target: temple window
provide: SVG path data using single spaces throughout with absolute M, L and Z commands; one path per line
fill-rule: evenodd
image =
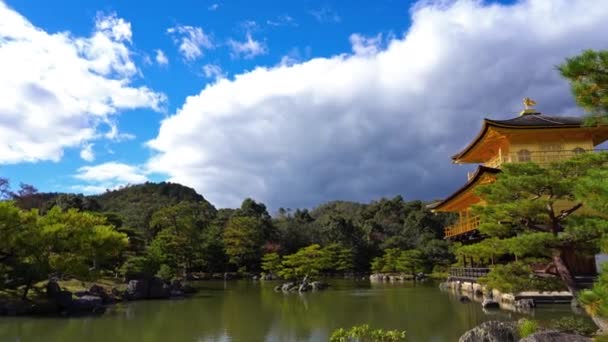
M 573 149 L 573 153 L 577 155 L 580 154 L 585 153 L 585 149 L 584 149 L 580 147 L 575 147 L 577 148 Z
M 518 160 L 520 162 L 527 162 L 531 161 L 531 154 L 529 150 L 524 149 L 517 152 Z

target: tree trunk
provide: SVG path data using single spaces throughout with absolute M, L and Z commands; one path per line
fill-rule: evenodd
M 571 292 L 575 300 L 578 293 L 578 288 L 570 271 L 564 261 L 562 257 L 562 252 L 560 251 L 553 255 L 552 259 L 555 266 L 558 274 L 565 284 L 570 292 Z

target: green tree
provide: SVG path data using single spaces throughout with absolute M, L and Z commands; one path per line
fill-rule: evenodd
M 31 286 L 34 282 L 46 279 L 52 274 L 75 277 L 81 279 L 95 279 L 103 269 L 114 269 L 117 265 L 120 256 L 128 244 L 127 236 L 116 231 L 114 227 L 107 223 L 104 216 L 80 212 L 74 209 L 63 211 L 58 207 L 51 209 L 46 215 L 40 216 L 36 210 L 26 211 L 17 209 L 13 202 L 0 202 L 0 229 L 3 237 L 0 243 L 0 263 L 5 274 L 3 285 L 15 287 L 24 286 L 23 298 L 26 298 Z M 10 283 L 5 282 L 10 278 Z
M 414 276 L 420 272 L 424 271 L 425 262 L 422 252 L 418 250 L 406 250 L 401 252 L 396 263 L 396 267 L 397 271 L 402 272 L 406 272 Z
M 314 244 L 301 249 L 295 253 L 284 257 L 282 263 L 282 268 L 279 274 L 282 278 L 289 279 L 293 279 L 303 277 L 313 277 L 318 276 L 323 269 L 324 265 L 324 252 L 318 244 Z
M 573 94 L 578 105 L 592 114 L 592 118 L 600 119 L 600 122 L 606 123 L 608 119 L 608 50 L 599 51 L 589 50 L 585 50 L 582 54 L 568 59 L 558 67 L 561 75 L 569 80 Z
M 352 249 L 344 247 L 338 243 L 334 243 L 324 247 L 322 250 L 323 252 L 323 258 L 322 262 L 324 271 L 327 272 L 347 272 L 352 270 L 354 265 L 353 261 L 354 255 L 353 257 Z
M 521 163 L 505 164 L 495 183 L 479 187 L 478 193 L 486 202 L 487 206 L 475 206 L 474 211 L 481 216 L 480 232 L 501 239 L 511 254 L 517 255 L 532 254 L 550 256 L 552 263 L 561 279 L 572 293 L 576 293 L 578 289 L 568 266 L 564 261 L 564 255 L 578 246 L 588 246 L 586 253 L 597 251 L 600 236 L 606 232 L 606 221 L 600 217 L 586 216 L 570 217 L 584 205 L 586 198 L 577 197 L 577 184 L 588 177 L 592 170 L 604 167 L 608 162 L 608 153 L 587 153 L 568 160 L 552 163 L 548 168 L 531 163 Z
M 270 274 L 276 275 L 280 272 L 281 268 L 281 258 L 278 253 L 266 253 L 262 258 L 262 270 Z
M 164 264 L 172 269 L 175 275 L 188 273 L 197 270 L 201 270 L 205 264 L 203 252 L 203 233 L 210 225 L 216 214 L 216 209 L 207 202 L 182 202 L 172 206 L 163 208 L 154 213 L 150 220 L 150 227 L 157 233 L 149 248 L 151 253 L 156 257 L 160 264 Z
M 250 271 L 258 269 L 261 255 L 262 247 L 264 241 L 263 232 L 263 223 L 258 219 L 251 217 L 232 217 L 228 222 L 223 234 L 223 238 L 226 252 L 229 258 L 229 262 L 239 268 L 243 267 Z

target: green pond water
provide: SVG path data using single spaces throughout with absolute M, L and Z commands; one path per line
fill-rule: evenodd
M 273 292 L 274 282 L 243 281 L 202 282 L 196 285 L 202 290 L 194 297 L 181 300 L 161 300 L 132 302 L 111 307 L 104 315 L 96 317 L 58 318 L 0 318 L 0 341 L 21 342 L 31 341 L 92 342 L 144 341 L 148 342 L 167 341 L 205 342 L 210 341 L 327 341 L 330 334 L 336 328 L 368 323 L 373 327 L 406 330 L 409 341 L 456 341 L 463 332 L 484 321 L 494 319 L 517 319 L 522 316 L 511 312 L 501 311 L 484 312 L 479 303 L 473 302 L 465 304 L 459 302 L 458 296 L 439 290 L 436 284 L 372 284 L 368 281 L 331 281 L 332 288 L 321 292 L 301 294 L 286 294 Z M 574 315 L 568 305 L 547 305 L 536 308 L 532 315 L 539 320 L 548 320 L 565 315 Z

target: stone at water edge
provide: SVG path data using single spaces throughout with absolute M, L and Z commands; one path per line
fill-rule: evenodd
M 487 298 L 485 299 L 484 299 L 482 303 L 482 307 L 487 309 L 492 308 L 499 308 L 500 306 L 498 302 L 492 299 Z
M 289 282 L 287 283 L 283 283 L 285 284 L 281 285 L 281 291 L 285 292 L 289 292 L 291 290 L 295 287 L 297 287 L 297 284 L 293 282 Z
M 460 302 L 463 303 L 467 303 L 471 302 L 471 299 L 467 296 L 461 296 L 459 299 Z
M 322 290 L 330 286 L 328 285 L 330 284 L 320 281 L 314 281 L 309 284 L 312 286 L 312 290 L 315 291 Z
M 513 322 L 489 321 L 481 324 L 468 331 L 459 338 L 458 342 L 515 342 L 519 340 L 519 336 L 517 331 L 516 326 Z
M 56 280 L 52 279 L 50 280 L 49 280 L 46 286 L 46 294 L 48 298 L 53 298 L 62 290 Z
M 91 313 L 96 314 L 100 314 L 105 312 L 105 308 L 102 298 L 95 296 L 86 295 L 82 297 L 74 300 L 73 300 L 71 305 L 67 309 L 67 314 L 89 314 Z
M 125 294 L 126 298 L 130 300 L 134 300 L 147 298 L 148 294 L 149 285 L 147 280 L 143 279 L 136 280 L 129 280 Z
M 157 277 L 153 277 L 149 283 L 149 287 L 148 298 L 155 299 L 162 299 L 169 298 L 171 294 L 171 290 L 169 286 L 161 279 Z
M 520 342 L 591 342 L 593 339 L 584 336 L 569 334 L 565 333 L 556 331 L 543 331 L 532 334 L 525 338 L 520 340 Z
M 534 299 L 520 299 L 515 302 L 515 306 L 518 308 L 523 309 L 530 309 L 536 307 L 536 305 Z

